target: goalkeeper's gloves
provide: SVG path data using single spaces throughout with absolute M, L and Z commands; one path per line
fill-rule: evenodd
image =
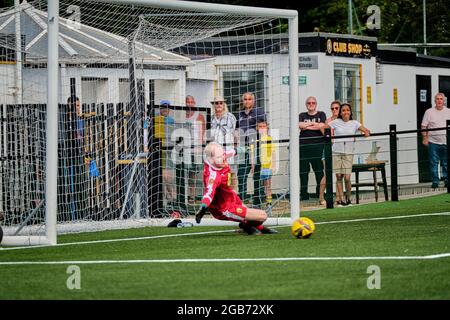
M 197 224 L 199 224 L 200 223 L 202 218 L 206 212 L 207 207 L 206 204 L 202 203 L 200 206 L 199 210 L 196 212 L 195 219 Z

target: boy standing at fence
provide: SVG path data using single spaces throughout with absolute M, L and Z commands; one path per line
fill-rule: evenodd
M 272 142 L 272 138 L 269 134 L 267 122 L 263 119 L 258 119 L 257 126 L 259 137 L 259 143 L 256 143 L 256 146 L 259 146 L 259 153 L 254 151 L 257 151 L 254 144 L 251 145 L 251 173 L 253 174 L 255 163 L 259 160 L 261 166 L 260 181 L 263 182 L 266 199 L 265 198 L 266 204 L 270 205 L 272 202 L 272 197 L 271 184 L 272 180 L 275 150 L 274 146 Z

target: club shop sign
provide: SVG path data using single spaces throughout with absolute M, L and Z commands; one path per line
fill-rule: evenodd
M 363 58 L 369 58 L 373 56 L 375 52 L 376 44 L 375 42 L 359 40 L 357 39 L 345 39 L 325 38 L 325 49 L 326 55 L 344 56 L 348 57 Z

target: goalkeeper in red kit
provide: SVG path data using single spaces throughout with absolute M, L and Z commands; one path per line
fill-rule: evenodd
M 205 149 L 205 156 L 206 156 L 204 168 L 203 179 L 205 190 L 200 208 L 196 214 L 196 222 L 199 223 L 207 210 L 217 219 L 239 222 L 239 227 L 245 231 L 248 235 L 259 234 L 268 234 L 277 233 L 277 231 L 266 227 L 262 225 L 267 219 L 267 213 L 263 210 L 251 208 L 247 208 L 236 193 L 231 187 L 231 174 L 227 159 L 235 154 L 234 150 L 225 152 L 222 146 L 215 142 L 210 142 Z

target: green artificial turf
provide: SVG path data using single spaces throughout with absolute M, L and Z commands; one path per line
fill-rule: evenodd
M 406 259 L 415 256 L 419 257 L 450 253 L 450 215 L 429 215 L 440 212 L 450 212 L 450 195 L 445 194 L 431 197 L 301 213 L 316 221 L 316 233 L 309 239 L 298 240 L 291 235 L 289 227 L 278 227 L 279 234 L 271 235 L 249 236 L 235 232 L 235 227 L 197 227 L 180 229 L 159 227 L 64 235 L 58 238 L 58 243 L 70 245 L 12 250 L 0 250 L 0 299 L 224 299 L 296 299 L 450 299 L 450 256 L 434 259 Z M 79 266 L 81 289 L 68 289 L 67 284 L 72 274 L 66 271 L 73 265 Z M 70 244 L 78 242 L 159 236 L 174 235 L 180 236 L 98 243 Z M 379 268 L 381 288 L 369 289 L 367 284 L 372 282 L 373 266 Z M 7 265 L 4 262 L 55 262 L 63 260 L 63 264 Z M 275 258 L 324 258 L 324 260 L 269 260 Z M 363 220 L 382 217 L 401 217 L 396 219 Z M 355 219 L 364 219 L 360 221 L 335 222 Z M 247 258 L 262 259 L 246 261 L 238 260 Z M 422 214 L 427 216 L 403 217 Z M 355 257 L 365 258 L 358 261 Z M 212 233 L 196 234 L 208 231 Z

